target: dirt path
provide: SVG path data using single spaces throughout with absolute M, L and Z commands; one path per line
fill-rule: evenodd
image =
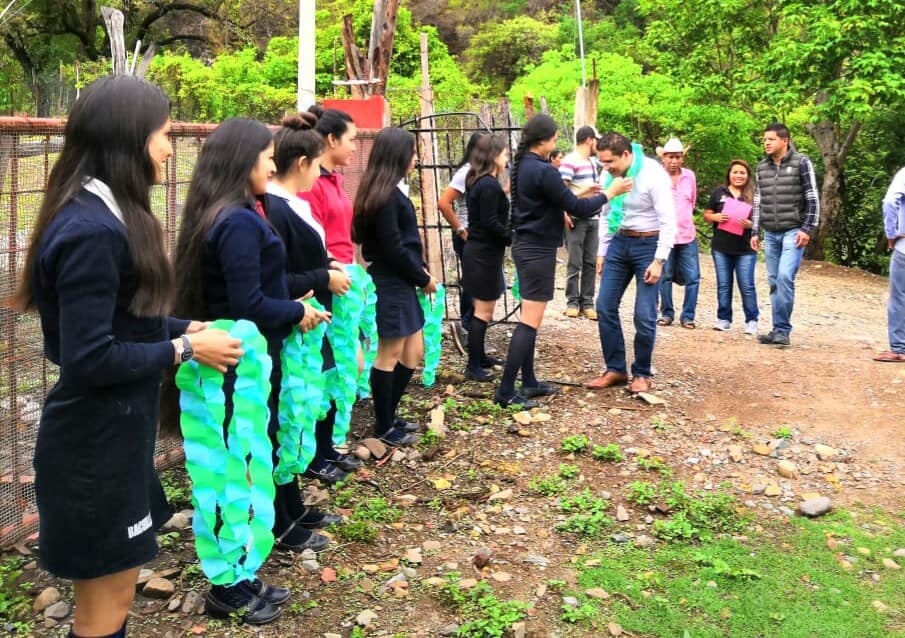
M 367 636 L 433 637 L 462 621 L 440 592 L 446 578 L 486 580 L 500 599 L 528 602 L 527 635 L 539 638 L 591 635 L 560 621 L 563 600 L 555 584 L 575 585 L 575 558 L 611 542 L 654 543 L 652 524 L 660 513 L 628 503 L 629 483 L 660 480 L 645 460 L 655 456 L 692 490 L 714 490 L 722 483 L 755 516 L 782 519 L 791 515 L 802 495 L 812 491 L 829 496 L 838 504 L 872 503 L 896 513 L 905 512 L 905 453 L 899 432 L 905 410 L 905 366 L 872 363 L 870 353 L 885 347 L 885 279 L 821 264 L 807 264 L 800 276 L 792 346 L 783 350 L 760 345 L 742 334 L 740 321 L 729 333 L 714 332 L 715 296 L 711 261 L 703 255 L 697 331 L 672 326 L 659 331 L 654 363 L 658 370 L 655 393 L 667 403 L 648 407 L 619 389 L 595 394 L 570 384 L 536 411 L 530 424 L 519 425 L 478 402 L 493 389 L 490 385 L 461 383 L 462 359 L 447 342 L 437 387 L 414 390 L 404 406 L 425 424 L 430 410 L 445 404 L 448 433 L 430 460 L 413 451 L 379 465 L 371 462 L 331 505 L 348 514 L 363 499 L 381 497 L 400 509 L 397 521 L 381 523 L 374 543 L 340 542 L 318 558 L 320 567 L 306 568 L 300 557 L 275 551 L 261 575 L 268 581 L 293 587 L 293 600 L 277 623 L 257 630 L 213 621 L 170 602 L 137 597 L 129 635 L 174 638 L 181 635 L 353 636 L 357 618 L 364 610 L 374 612 Z M 577 383 L 597 373 L 601 359 L 596 322 L 563 318 L 561 301 L 551 306 L 537 346 L 540 376 Z M 562 464 L 576 467 L 568 494 L 588 489 L 613 504 L 608 513 L 623 505 L 627 519 L 588 539 L 555 530 L 566 519 L 555 495 L 538 493 L 536 479 L 556 477 Z M 180 601 L 192 591 L 204 593 L 206 586 L 196 566 L 189 529 L 150 566 L 159 571 L 168 567 Z M 582 433 L 596 444 L 618 443 L 626 460 L 609 463 L 558 451 L 564 437 Z M 768 330 L 769 306 L 762 265 L 758 267 L 761 327 Z M 370 405 L 366 401 L 356 411 L 354 432 L 366 437 L 370 424 Z M 507 327 L 498 325 L 489 332 L 490 343 L 505 353 Z M 779 478 L 776 465 L 781 458 L 796 463 L 797 476 Z M 838 449 L 836 459 L 822 459 L 815 453 L 818 442 Z M 483 570 L 474 566 L 472 557 L 486 549 L 493 558 Z M 39 588 L 54 583 L 39 571 L 29 575 Z M 38 630 L 40 635 L 57 635 L 63 627 Z M 755 448 L 773 442 L 774 447 L 761 456 Z M 774 434 L 784 427 L 789 439 L 780 442 Z M 632 308 L 631 291 L 623 307 Z

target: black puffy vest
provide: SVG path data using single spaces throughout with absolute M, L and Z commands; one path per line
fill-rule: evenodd
M 807 204 L 801 182 L 800 165 L 804 156 L 796 151 L 790 151 L 777 166 L 771 157 L 764 158 L 757 166 L 757 184 L 760 191 L 760 210 L 759 224 L 764 230 L 772 232 L 781 232 L 801 227 L 805 221 Z

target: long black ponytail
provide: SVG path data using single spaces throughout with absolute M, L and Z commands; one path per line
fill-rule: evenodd
M 510 174 L 511 187 L 510 192 L 512 203 L 514 209 L 520 208 L 519 204 L 518 183 L 518 172 L 520 161 L 530 148 L 543 141 L 552 138 L 559 128 L 553 118 L 545 114 L 538 114 L 529 120 L 522 129 L 520 139 L 512 163 Z

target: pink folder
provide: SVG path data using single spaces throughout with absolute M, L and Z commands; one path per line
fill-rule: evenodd
M 722 213 L 729 215 L 729 220 L 719 223 L 717 227 L 721 230 L 740 236 L 743 234 L 745 229 L 738 223 L 738 220 L 748 218 L 752 209 L 752 205 L 736 199 L 727 198 L 724 203 Z

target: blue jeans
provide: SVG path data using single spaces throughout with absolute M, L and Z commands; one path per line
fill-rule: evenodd
M 777 232 L 766 231 L 764 246 L 772 311 L 772 331 L 788 334 L 793 330 L 790 321 L 794 306 L 795 280 L 805 249 L 795 247 L 796 237 L 800 229 L 796 228 L 787 231 Z
M 716 274 L 718 306 L 717 315 L 718 319 L 727 321 L 731 323 L 733 315 L 732 309 L 733 273 L 737 281 L 746 322 L 757 321 L 759 316 L 757 301 L 754 275 L 757 258 L 756 254 L 730 255 L 713 249 L 712 254 Z
M 890 266 L 890 296 L 888 304 L 888 330 L 890 350 L 896 353 L 905 354 L 905 253 L 893 251 Z
M 658 237 L 629 238 L 617 233 L 610 242 L 604 264 L 596 305 L 599 332 L 606 370 L 626 374 L 626 362 L 625 343 L 619 313 L 621 300 L 631 280 L 635 279 L 637 288 L 634 310 L 634 325 L 635 329 L 634 348 L 635 359 L 632 365 L 632 376 L 651 377 L 651 362 L 656 333 L 658 283 L 651 285 L 643 283 L 644 272 L 654 260 Z
M 697 239 L 689 243 L 674 245 L 660 281 L 660 312 L 663 317 L 674 319 L 675 315 L 672 296 L 674 272 L 678 271 L 685 288 L 682 311 L 680 321 L 685 323 L 694 321 L 700 281 L 699 257 Z

